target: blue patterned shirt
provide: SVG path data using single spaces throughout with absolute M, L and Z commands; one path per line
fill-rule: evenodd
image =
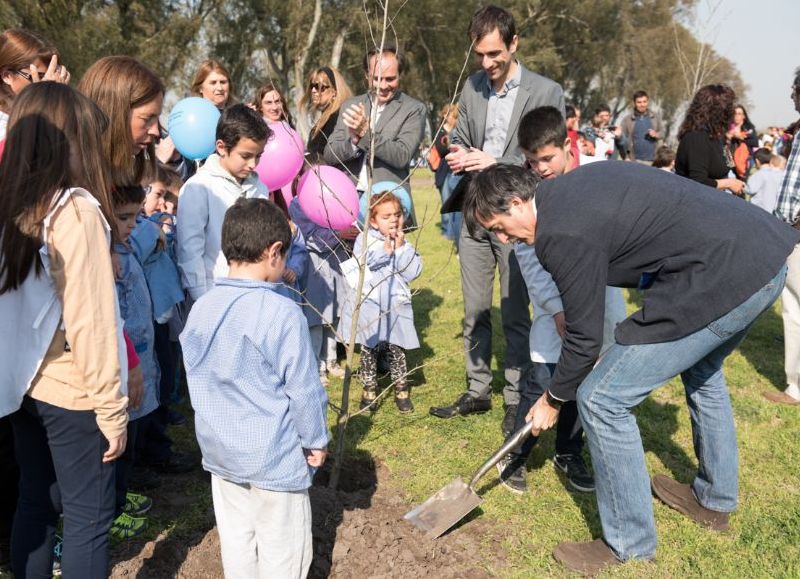
M 800 135 L 796 135 L 794 139 L 777 205 L 774 211 L 775 216 L 790 224 L 795 222 L 800 206 Z
M 275 292 L 278 284 L 241 279 L 217 278 L 215 286 L 195 303 L 180 338 L 184 357 L 191 400 L 195 413 L 195 427 L 205 469 L 230 482 L 247 483 L 259 488 L 276 491 L 297 491 L 311 486 L 312 469 L 307 465 L 303 449 L 323 449 L 328 443 L 326 420 L 327 395 L 320 382 L 318 366 L 311 344 L 306 318 L 295 302 Z

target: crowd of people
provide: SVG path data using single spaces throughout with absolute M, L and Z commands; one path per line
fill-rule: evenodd
M 27 30 L 0 33 L 0 337 L 4 342 L 0 394 L 0 475 L 7 491 L 0 499 L 0 564 L 9 563 L 16 577 L 48 576 L 57 568 L 67 577 L 107 577 L 109 539 L 128 540 L 143 533 L 162 478 L 200 468 L 193 457 L 175 451 L 167 428 L 188 421 L 176 408 L 185 374 L 204 469 L 209 472 L 225 575 L 304 577 L 313 557 L 308 487 L 326 457 L 328 380 L 344 376 L 336 346 L 353 338 L 360 349 L 361 411 L 373 413 L 379 404 L 379 374 L 389 373 L 398 412 L 414 413 L 405 351 L 418 348 L 410 285 L 422 272 L 422 259 L 405 234 L 416 226 L 409 167 L 420 150 L 428 115 L 426 105 L 402 90 L 406 59 L 395 46 L 367 50 L 362 63 L 366 90 L 356 96 L 338 69 L 323 65 L 311 71 L 296 113 L 309 121 L 305 167 L 328 164 L 346 172 L 367 204 L 361 221 L 339 230 L 308 216 L 297 196 L 299 176 L 283 190 L 271 191 L 254 171 L 277 127 L 296 128 L 290 105 L 279 86 L 267 82 L 245 102 L 235 102 L 231 74 L 217 59 L 201 63 L 190 90 L 220 110 L 213 154 L 196 162 L 180 153 L 161 121 L 166 86 L 150 68 L 130 56 L 106 56 L 90 66 L 75 86 L 55 47 Z M 542 430 L 556 428 L 554 464 L 575 492 L 596 492 L 604 537 L 588 543 L 561 543 L 553 553 L 569 570 L 588 573 L 632 559 L 654 559 L 656 536 L 650 494 L 711 530 L 726 530 L 738 495 L 735 426 L 721 365 L 760 314 L 783 295 L 787 390 L 764 395 L 771 403 L 800 404 L 800 235 L 793 229 L 800 206 L 800 147 L 776 127 L 760 137 L 731 88 L 709 84 L 694 95 L 678 132 L 677 151 L 665 145 L 666 126 L 643 89 L 631 95 L 632 111 L 614 126 L 610 107 L 600 104 L 585 125 L 558 83 L 526 68 L 516 57 L 520 42 L 512 13 L 495 5 L 475 12 L 467 34 L 480 70 L 467 79 L 456 105 L 445 106 L 428 155 L 442 199 L 442 232 L 458 249 L 464 307 L 465 391 L 451 404 L 429 409 L 441 420 L 490 410 L 492 405 L 492 304 L 495 275 L 500 277 L 502 331 L 505 341 L 502 433 L 507 437 L 527 428 L 532 436 L 497 464 L 502 486 L 521 495 L 527 491 L 527 459 Z M 632 408 L 676 374 L 685 384 L 700 468 L 691 486 L 659 475 L 649 480 Z M 641 289 L 646 307 L 627 317 L 622 288 Z M 791 96 L 800 113 L 800 72 Z

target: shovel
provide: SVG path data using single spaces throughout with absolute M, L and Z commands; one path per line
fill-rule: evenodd
M 524 441 L 531 433 L 531 423 L 529 422 L 522 427 L 476 471 L 468 485 L 459 477 L 441 489 L 423 503 L 413 509 L 404 516 L 405 520 L 425 532 L 428 539 L 436 539 L 457 523 L 482 502 L 482 498 L 475 492 L 475 487 L 479 480 L 507 454 Z

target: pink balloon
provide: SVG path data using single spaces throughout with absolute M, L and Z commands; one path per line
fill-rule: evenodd
M 300 171 L 303 165 L 305 150 L 304 144 L 299 134 L 287 124 L 283 122 L 268 123 L 273 134 L 267 142 L 262 156 L 259 163 L 256 167 L 256 171 L 260 179 L 270 191 L 275 191 L 292 182 Z
M 321 165 L 311 167 L 301 178 L 298 185 L 298 201 L 303 211 L 310 220 L 320 226 L 336 230 L 346 229 L 356 220 L 359 212 L 359 199 L 357 190 L 348 175 L 333 167 Z

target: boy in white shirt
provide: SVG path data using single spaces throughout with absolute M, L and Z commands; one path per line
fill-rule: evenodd
M 567 329 L 559 291 L 550 275 L 540 264 L 535 252 L 535 245 L 516 244 L 515 251 L 534 311 L 529 343 L 532 363 L 520 385 L 520 401 L 515 423 L 515 431 L 522 427 L 532 406 L 545 394 L 549 404 L 561 406 L 556 432 L 554 464 L 557 469 L 565 473 L 568 487 L 578 492 L 594 492 L 594 480 L 583 459 L 583 431 L 575 402 L 552 399 L 548 390 L 561 350 L 561 339 Z M 540 107 L 528 112 L 521 120 L 518 134 L 519 144 L 532 170 L 543 179 L 555 178 L 572 170 L 573 162 L 565 121 L 559 110 L 553 107 Z M 502 484 L 511 491 L 521 494 L 527 490 L 525 463 L 538 438 L 531 436 L 520 447 L 497 464 Z M 626 316 L 623 294 L 619 288 L 607 288 L 605 324 L 602 354 L 614 341 L 615 325 Z
M 240 197 L 269 199 L 269 190 L 260 181 L 254 170 L 272 133 L 261 115 L 244 104 L 237 104 L 226 109 L 219 120 L 216 131 L 216 153 L 210 155 L 203 166 L 186 182 L 181 191 L 177 218 L 181 226 L 177 228 L 176 239 L 177 260 L 184 286 L 193 300 L 197 300 L 214 286 L 214 279 L 227 276 L 229 268 L 221 249 L 222 223 L 226 212 Z
M 750 202 L 771 214 L 776 207 L 785 172 L 779 167 L 780 157 L 773 155 L 767 148 L 760 148 L 754 154 L 757 171 L 748 179 L 747 185 L 751 196 Z

